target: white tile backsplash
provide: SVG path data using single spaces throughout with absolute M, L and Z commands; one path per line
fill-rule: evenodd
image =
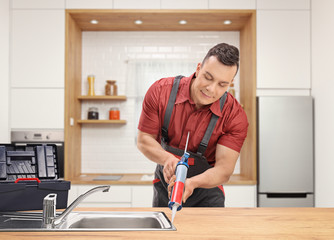
M 137 121 L 137 114 L 141 111 L 138 106 L 137 85 L 145 82 L 136 83 L 129 73 L 134 71 L 130 62 L 137 61 L 167 61 L 176 60 L 200 62 L 211 47 L 220 42 L 225 42 L 239 47 L 239 32 L 83 32 L 82 85 L 82 95 L 86 95 L 88 90 L 87 75 L 95 74 L 95 95 L 104 95 L 104 87 L 107 80 L 112 79 L 117 81 L 119 95 L 127 95 L 127 101 L 82 101 L 82 119 L 87 119 L 88 108 L 92 106 L 98 107 L 100 119 L 108 119 L 108 112 L 111 106 L 116 106 L 120 108 L 121 118 L 128 122 L 124 125 L 93 125 L 87 124 L 82 126 L 82 173 L 153 173 L 156 164 L 147 159 L 136 147 Z M 237 74 L 236 81 L 236 90 L 239 82 Z M 239 173 L 239 165 L 235 169 Z M 160 78 L 167 76 L 161 74 Z M 194 72 L 196 67 L 194 64 Z

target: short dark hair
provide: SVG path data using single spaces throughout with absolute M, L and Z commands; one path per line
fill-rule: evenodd
M 210 49 L 205 57 L 202 62 L 202 65 L 204 65 L 205 61 L 212 56 L 215 56 L 219 61 L 225 65 L 230 66 L 232 66 L 236 65 L 237 69 L 236 73 L 238 72 L 239 66 L 239 50 L 235 46 L 227 44 L 228 43 L 219 43 Z

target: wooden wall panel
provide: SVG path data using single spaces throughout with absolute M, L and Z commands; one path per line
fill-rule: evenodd
M 252 180 L 256 181 L 257 163 L 257 156 L 256 152 L 257 144 L 256 145 L 257 138 L 256 136 L 257 132 L 256 128 L 257 122 L 256 115 L 256 12 L 254 11 L 249 20 L 240 32 L 240 57 L 241 55 L 240 63 L 240 100 L 244 107 L 248 118 L 249 124 L 248 134 L 241 152 L 240 167 L 240 171 L 241 175 Z
M 77 98 L 81 93 L 81 76 L 82 68 L 81 70 L 82 48 L 82 32 L 69 13 L 66 13 L 66 29 L 65 42 L 66 40 L 65 49 L 65 179 L 70 180 L 81 175 L 81 128 L 76 120 L 81 118 L 81 107 L 80 102 Z

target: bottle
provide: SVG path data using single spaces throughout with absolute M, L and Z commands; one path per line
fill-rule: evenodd
M 120 112 L 119 108 L 115 107 L 111 107 L 113 108 L 110 108 L 109 115 L 109 119 L 112 120 L 120 120 Z
M 231 82 L 230 87 L 228 91 L 234 98 L 235 96 L 235 94 L 234 83 L 232 83 Z
M 89 88 L 88 91 L 88 96 L 95 96 L 94 84 L 95 80 L 95 76 L 93 75 L 89 75 L 87 79 L 88 79 Z

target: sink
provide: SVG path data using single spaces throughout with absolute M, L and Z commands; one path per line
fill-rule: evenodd
M 72 212 L 87 196 L 99 191 L 108 192 L 111 186 L 98 186 L 81 195 L 75 200 L 61 213 L 56 213 L 56 204 L 57 194 L 51 193 L 46 196 L 43 201 L 43 212 L 14 212 L 0 213 L 0 231 L 175 231 L 176 229 L 165 214 L 162 212 Z
M 66 219 L 54 228 L 42 228 L 42 213 L 36 212 L 15 212 L 13 213 L 0 213 L 0 231 L 175 231 L 176 229 L 165 214 L 164 212 L 71 212 Z

